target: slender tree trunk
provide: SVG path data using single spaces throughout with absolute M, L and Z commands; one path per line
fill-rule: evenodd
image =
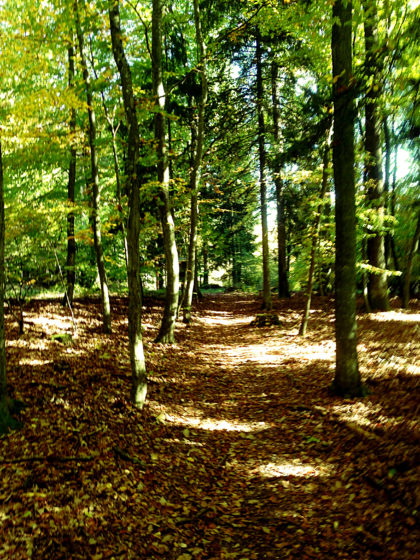
M 384 132 L 386 156 L 385 163 L 385 173 L 384 190 L 386 198 L 386 209 L 390 216 L 395 217 L 395 184 L 396 182 L 395 175 L 397 164 L 397 145 L 395 141 L 394 125 L 390 130 L 387 117 L 384 117 Z M 385 257 L 387 269 L 393 268 L 396 271 L 400 271 L 399 260 L 396 251 L 395 241 L 393 233 L 388 231 L 385 237 Z M 392 139 L 394 140 L 394 174 L 391 173 Z M 401 277 L 396 278 L 398 293 L 402 294 L 402 286 Z
M 179 289 L 179 264 L 175 233 L 175 226 L 172 213 L 169 190 L 169 170 L 166 140 L 166 120 L 164 115 L 165 105 L 165 94 L 162 71 L 162 0 L 153 0 L 152 29 L 152 71 L 153 91 L 158 107 L 154 117 L 155 137 L 157 143 L 158 159 L 157 170 L 160 187 L 160 203 L 159 208 L 163 235 L 167 273 L 165 306 L 164 313 L 156 342 L 171 343 L 175 341 L 175 328 L 178 309 Z
M 386 211 L 390 214 L 390 187 L 391 165 L 391 153 L 392 155 L 390 133 L 386 115 L 383 119 L 384 140 L 385 150 L 385 172 L 383 185 L 385 201 Z M 391 269 L 391 240 L 392 236 L 390 232 L 387 230 L 384 241 L 385 245 L 384 249 L 385 265 L 387 269 Z
M 257 88 L 257 96 L 258 136 L 259 161 L 260 179 L 260 196 L 261 214 L 262 236 L 263 268 L 263 300 L 262 309 L 268 311 L 272 309 L 272 302 L 269 263 L 268 223 L 267 210 L 267 191 L 265 174 L 266 166 L 265 133 L 265 127 L 263 107 L 263 98 L 262 61 L 262 51 L 260 39 L 261 38 L 257 37 L 256 44 Z
M 8 432 L 9 429 L 18 428 L 20 424 L 12 417 L 13 408 L 15 403 L 8 395 L 7 384 L 6 355 L 5 340 L 4 305 L 5 293 L 5 275 L 4 268 L 5 246 L 5 227 L 4 204 L 4 183 L 3 170 L 2 149 L 1 138 L 0 140 L 0 435 Z
M 91 184 L 90 184 L 92 200 L 92 221 L 96 259 L 101 292 L 101 296 L 103 323 L 103 333 L 111 333 L 111 312 L 109 294 L 102 243 L 100 215 L 100 201 L 99 176 L 96 143 L 96 119 L 93 104 L 93 98 L 87 63 L 84 48 L 84 37 L 80 19 L 78 0 L 75 3 L 76 29 L 78 40 L 80 57 L 88 109 L 89 125 L 89 140 L 91 172 Z
M 198 103 L 198 120 L 196 137 L 195 148 L 193 156 L 193 162 L 190 179 L 191 202 L 190 215 L 190 230 L 185 287 L 185 296 L 183 308 L 183 319 L 184 323 L 189 324 L 191 320 L 191 310 L 194 288 L 194 278 L 196 267 L 197 232 L 198 222 L 198 200 L 202 158 L 204 138 L 205 112 L 208 92 L 207 81 L 206 48 L 202 34 L 200 10 L 198 0 L 194 0 L 194 16 L 196 36 L 196 41 L 200 60 L 198 66 L 200 70 L 201 82 L 201 97 Z
M 209 276 L 208 255 L 208 246 L 206 242 L 204 242 L 204 245 L 202 253 L 203 255 L 203 287 L 207 287 L 209 283 Z
M 74 212 L 75 196 L 76 172 L 76 164 L 77 152 L 75 143 L 76 121 L 76 112 L 74 108 L 71 108 L 70 121 L 70 150 L 69 175 L 67 189 L 67 199 L 70 208 L 67 215 L 67 249 L 66 272 L 66 292 L 63 299 L 63 304 L 72 307 L 73 304 L 75 281 L 76 245 L 75 236 L 75 216 Z M 68 78 L 69 88 L 74 89 L 75 65 L 75 57 L 74 46 L 68 47 Z
M 369 273 L 368 286 L 368 293 L 371 310 L 386 311 L 390 309 L 388 298 L 385 256 L 385 246 L 383 228 L 385 204 L 384 197 L 384 189 L 382 169 L 381 128 L 382 119 L 379 114 L 379 104 L 381 92 L 381 74 L 378 59 L 377 18 L 376 0 L 363 0 L 363 4 L 365 13 L 364 24 L 366 59 L 365 65 L 368 82 L 372 81 L 366 94 L 365 113 L 366 126 L 365 137 L 365 174 L 368 197 L 372 208 L 377 214 L 376 220 L 378 224 L 373 232 L 369 232 L 367 245 L 368 261 L 373 270 Z
M 112 145 L 114 168 L 116 183 L 116 198 L 117 206 L 120 216 L 119 229 L 120 227 L 124 248 L 124 253 L 126 268 L 128 267 L 128 249 L 126 231 L 126 218 L 125 218 L 122 206 L 122 199 L 121 182 L 117 148 L 116 137 L 119 129 L 119 125 L 115 126 L 113 116 L 111 116 L 107 105 L 104 92 L 101 91 L 102 104 L 105 116 L 111 131 L 112 137 Z M 92 44 L 90 43 L 91 66 L 96 79 L 99 79 L 95 68 Z
M 299 334 L 304 337 L 306 334 L 310 311 L 314 277 L 316 255 L 316 251 L 318 243 L 322 215 L 325 195 L 327 191 L 328 181 L 328 172 L 329 158 L 330 144 L 327 138 L 327 143 L 324 149 L 323 159 L 322 182 L 320 196 L 320 203 L 318 206 L 316 215 L 313 226 L 313 231 L 311 245 L 310 264 L 308 274 L 308 280 L 306 294 L 306 302 L 305 309 L 300 327 Z
M 356 299 L 356 240 L 354 154 L 354 123 L 355 115 L 352 70 L 352 3 L 347 0 L 336 0 L 333 5 L 332 52 L 334 113 L 333 152 L 333 160 L 336 201 L 335 209 L 336 217 L 336 242 L 335 289 L 336 293 L 335 316 L 336 346 L 336 368 L 333 389 L 338 395 L 361 396 L 362 390 L 358 365 L 357 346 Z
M 140 192 L 137 174 L 139 151 L 139 130 L 133 90 L 131 72 L 123 47 L 118 0 L 109 0 L 109 15 L 113 54 L 120 76 L 125 113 L 128 127 L 128 146 L 126 168 L 126 182 L 129 201 L 129 212 L 127 232 L 128 250 L 128 287 L 129 293 L 128 326 L 131 370 L 132 374 L 131 399 L 135 406 L 140 409 L 144 406 L 147 393 L 147 377 L 143 346 L 141 325 L 142 309 L 142 293 L 140 275 L 140 254 L 139 245 L 140 223 Z
M 286 298 L 290 297 L 288 278 L 286 250 L 286 233 L 285 214 L 284 189 L 280 166 L 274 160 L 273 168 L 274 180 L 276 193 L 277 215 L 277 237 L 278 259 L 278 294 L 279 298 Z M 280 116 L 278 86 L 278 65 L 276 61 L 273 61 L 271 67 L 272 102 L 273 108 L 273 118 L 274 140 L 277 152 L 281 149 Z
M 0 143 L 0 435 L 7 431 L 11 423 L 10 413 L 8 404 L 7 385 L 6 362 L 5 339 L 4 310 L 4 293 L 5 285 L 4 262 L 5 229 L 4 214 L 4 196 L 2 152 Z
M 403 276 L 402 300 L 402 304 L 405 309 L 409 306 L 411 273 L 415 256 L 418 250 L 420 237 L 420 211 L 417 218 L 417 223 L 415 232 L 413 237 L 411 240 L 409 249 L 407 257 L 407 261 Z

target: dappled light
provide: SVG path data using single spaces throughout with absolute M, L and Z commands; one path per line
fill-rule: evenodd
M 187 328 L 179 323 L 176 345 L 153 345 L 160 310 L 155 301 L 144 308 L 145 350 L 149 373 L 148 398 L 143 412 L 129 404 L 130 378 L 125 300 L 113 301 L 114 334 L 101 335 L 97 303 L 77 304 L 78 333 L 69 345 L 49 335 L 68 331 L 64 321 L 59 330 L 61 308 L 56 302 L 26 311 L 27 332 L 19 337 L 13 329 L 8 341 L 10 379 L 17 397 L 29 405 L 20 413 L 24 428 L 1 440 L 0 527 L 6 538 L 0 545 L 0 556 L 27 559 L 27 550 L 42 551 L 45 558 L 100 557 L 104 549 L 126 558 L 178 558 L 196 549 L 196 559 L 257 557 L 301 559 L 300 549 L 304 545 L 314 558 L 369 558 L 373 548 L 389 559 L 400 560 L 402 549 L 415 558 L 414 540 L 407 538 L 415 523 L 418 494 L 418 407 L 413 397 L 418 389 L 418 347 L 415 321 L 379 322 L 360 315 L 359 352 L 360 366 L 369 394 L 363 399 L 338 399 L 327 390 L 334 375 L 335 348 L 331 306 L 316 300 L 307 337 L 298 337 L 297 328 L 302 299 L 274 303 L 282 325 L 257 328 L 249 324 L 259 311 L 259 300 L 232 294 L 201 302 L 195 310 L 194 322 Z M 52 320 L 43 328 L 43 313 Z M 211 553 L 214 542 L 223 552 Z
M 394 310 L 387 312 L 382 312 L 370 313 L 368 316 L 369 320 L 373 321 L 384 322 L 399 322 L 397 321 L 413 323 L 420 325 L 420 313 L 411 313 L 406 310 Z
M 286 478 L 291 477 L 295 477 L 316 478 L 321 476 L 324 477 L 328 476 L 333 470 L 333 466 L 328 464 L 321 465 L 313 464 L 304 464 L 297 460 L 288 462 L 279 458 L 276 460 L 263 465 L 258 469 L 262 477 L 282 477 Z

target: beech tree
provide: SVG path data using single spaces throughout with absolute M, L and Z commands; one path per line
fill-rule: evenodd
M 67 217 L 67 248 L 66 271 L 66 291 L 63 300 L 63 304 L 71 307 L 73 303 L 76 275 L 75 271 L 76 259 L 75 220 L 74 206 L 75 202 L 76 169 L 77 163 L 77 149 L 75 144 L 76 122 L 76 111 L 73 106 L 70 110 L 69 133 L 70 137 L 69 164 L 67 191 L 67 198 L 69 207 Z M 68 76 L 69 88 L 74 88 L 75 70 L 75 54 L 74 45 L 68 46 Z
M 132 376 L 131 393 L 131 400 L 138 409 L 143 408 L 147 394 L 147 376 L 143 345 L 141 324 L 142 310 L 142 291 L 140 275 L 140 253 L 139 246 L 140 224 L 140 188 L 138 176 L 139 142 L 139 127 L 133 90 L 131 71 L 125 53 L 122 40 L 122 33 L 118 0 L 109 0 L 109 20 L 113 54 L 120 76 L 124 107 L 128 130 L 128 140 L 126 170 L 126 187 L 128 194 L 129 215 L 127 229 L 128 261 L 127 271 L 129 296 L 128 321 L 130 360 Z
M 4 209 L 4 190 L 3 167 L 2 150 L 0 141 L 0 434 L 5 433 L 9 427 L 13 427 L 13 420 L 10 413 L 10 404 L 7 389 L 6 361 L 5 338 L 4 309 L 4 292 L 5 286 L 4 263 L 5 232 Z
M 377 13 L 376 0 L 364 0 L 363 4 L 364 10 L 365 62 L 366 82 L 365 115 L 365 177 L 368 200 L 374 214 L 370 228 L 367 232 L 367 252 L 369 267 L 368 292 L 369 304 L 372 311 L 389 311 L 385 254 L 384 215 L 385 210 L 384 189 L 382 166 L 382 143 L 381 134 L 383 118 L 381 118 L 379 105 L 382 91 L 382 79 L 380 50 L 377 33 Z
M 84 34 L 81 23 L 79 0 L 74 1 L 76 31 L 79 48 L 79 53 L 84 85 L 86 97 L 89 122 L 89 130 L 88 135 L 90 154 L 90 161 L 91 175 L 89 183 L 92 205 L 92 222 L 95 252 L 101 292 L 102 313 L 103 321 L 103 329 L 104 333 L 111 333 L 111 310 L 109 297 L 108 282 L 106 273 L 102 238 L 100 212 L 100 192 L 97 147 L 97 132 L 96 117 L 94 109 L 92 89 L 85 50 L 85 45 Z
M 178 308 L 179 286 L 179 271 L 178 254 L 175 236 L 175 226 L 172 211 L 169 190 L 169 169 L 167 152 L 165 108 L 165 90 L 163 82 L 162 67 L 162 0 L 153 0 L 152 31 L 152 71 L 153 93 L 157 107 L 154 117 L 155 137 L 157 148 L 157 171 L 159 186 L 159 209 L 162 227 L 166 266 L 166 293 L 164 313 L 160 329 L 156 342 L 171 343 L 175 341 L 174 331 Z
M 196 40 L 199 60 L 197 66 L 200 76 L 201 93 L 198 100 L 198 107 L 197 124 L 193 123 L 192 125 L 195 129 L 195 142 L 192 142 L 192 168 L 190 174 L 190 230 L 185 284 L 183 298 L 183 320 L 187 325 L 191 320 L 191 310 L 195 280 L 196 268 L 197 239 L 198 217 L 198 199 L 200 183 L 205 127 L 205 112 L 208 94 L 206 50 L 202 30 L 200 9 L 198 0 L 194 0 L 194 16 Z
M 259 166 L 259 178 L 260 194 L 261 216 L 262 244 L 263 293 L 263 300 L 262 309 L 268 311 L 272 309 L 272 302 L 270 276 L 269 261 L 268 227 L 267 208 L 266 162 L 265 137 L 265 127 L 263 107 L 263 100 L 264 96 L 262 70 L 262 48 L 260 36 L 257 33 L 256 42 L 256 88 L 257 92 L 256 99 L 258 122 L 258 144 Z
M 333 5 L 332 52 L 334 118 L 333 131 L 333 167 L 335 190 L 336 250 L 335 279 L 335 299 L 336 367 L 333 389 L 338 395 L 360 396 L 362 392 L 357 354 L 356 293 L 356 240 L 354 164 L 355 160 L 354 141 L 354 121 L 355 117 L 354 94 L 355 85 L 353 80 L 352 63 L 352 3 L 347 0 L 335 0 Z
M 275 186 L 277 213 L 277 240 L 278 262 L 278 295 L 281 299 L 290 297 L 288 278 L 286 248 L 285 204 L 284 197 L 284 189 L 281 166 L 277 163 L 279 160 L 278 154 L 274 161 L 273 170 L 273 178 Z M 276 151 L 281 150 L 280 113 L 278 87 L 278 63 L 275 59 L 271 65 L 272 102 L 274 147 Z

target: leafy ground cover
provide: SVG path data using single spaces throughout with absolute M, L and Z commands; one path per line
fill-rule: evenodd
M 282 325 L 258 328 L 249 324 L 259 312 L 259 301 L 247 294 L 211 295 L 198 304 L 193 325 L 187 328 L 180 324 L 176 346 L 152 345 L 162 311 L 158 300 L 146 300 L 144 319 L 147 362 L 150 370 L 149 398 L 145 411 L 137 412 L 128 401 L 130 378 L 126 332 L 126 300 L 113 298 L 114 334 L 102 335 L 98 300 L 85 299 L 75 304 L 77 331 L 74 335 L 70 316 L 56 301 L 35 301 L 25 313 L 26 331 L 21 337 L 10 318 L 7 334 L 8 376 L 15 396 L 28 404 L 22 413 L 23 429 L 0 438 L 0 558 L 11 559 L 218 559 L 420 559 L 418 513 L 420 504 L 419 477 L 419 306 L 385 313 L 359 315 L 360 369 L 370 395 L 358 400 L 340 400 L 327 392 L 334 373 L 333 304 L 328 298 L 315 298 L 307 338 L 297 336 L 303 301 L 298 297 L 274 304 Z M 56 334 L 72 334 L 73 342 Z

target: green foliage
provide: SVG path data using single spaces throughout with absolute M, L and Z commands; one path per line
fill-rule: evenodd
M 261 277 L 258 250 L 258 217 L 254 59 L 256 32 L 260 34 L 263 46 L 264 112 L 267 130 L 265 140 L 270 174 L 267 185 L 273 193 L 276 172 L 284 177 L 285 216 L 292 288 L 301 289 L 305 286 L 313 219 L 319 200 L 321 152 L 331 120 L 330 3 L 315 2 L 211 2 L 201 1 L 205 38 L 208 49 L 209 97 L 206 109 L 206 123 L 200 209 L 199 270 L 203 277 L 205 253 L 210 270 L 225 269 L 227 284 L 258 287 Z M 89 154 L 87 138 L 87 110 L 78 55 L 74 88 L 68 85 L 67 50 L 74 32 L 73 2 L 34 3 L 29 0 L 5 1 L 0 7 L 0 74 L 0 118 L 6 182 L 6 267 L 9 287 L 20 289 L 63 288 L 66 257 L 66 218 L 69 211 L 75 211 L 77 253 L 76 280 L 81 289 L 95 289 L 96 273 L 93 260 L 93 241 L 89 218 Z M 375 58 L 385 70 L 379 102 L 382 117 L 390 122 L 391 176 L 398 148 L 411 154 L 411 173 L 390 180 L 385 220 L 378 216 L 377 209 L 367 202 L 362 176 L 363 159 L 360 154 L 356 171 L 359 178 L 358 231 L 359 262 L 364 265 L 361 250 L 364 238 L 380 224 L 384 233 L 393 236 L 399 267 L 403 270 L 407 251 L 415 226 L 415 206 L 419 175 L 419 50 L 418 9 L 405 2 L 378 2 L 378 47 Z M 118 76 L 110 48 L 106 2 L 80 3 L 81 25 L 85 34 L 94 107 L 97 118 L 103 242 L 109 281 L 117 290 L 124 289 L 126 280 L 123 232 L 128 213 L 124 187 L 128 137 Z M 181 258 L 186 254 L 189 228 L 187 214 L 193 124 L 201 93 L 198 52 L 194 37 L 192 3 L 177 0 L 166 5 L 164 16 L 164 78 L 168 97 L 165 109 L 170 139 L 171 195 Z M 156 153 L 152 121 L 156 105 L 152 95 L 150 44 L 151 5 L 143 2 L 120 4 L 126 52 L 131 64 L 142 147 L 137 172 L 141 178 L 142 220 L 141 228 L 142 272 L 151 283 L 162 266 L 163 249 L 160 239 L 158 185 L 156 181 Z M 371 16 L 355 3 L 354 12 L 355 79 L 359 109 L 359 139 L 364 135 L 363 92 L 376 87 L 365 68 L 363 21 Z M 321 226 L 315 277 L 331 289 L 334 252 L 333 199 Z M 279 64 L 280 140 L 274 139 L 269 70 L 274 59 Z M 66 202 L 70 145 L 77 150 L 76 207 L 70 209 Z M 276 278 L 276 251 L 274 234 L 272 246 L 272 278 Z M 72 109 L 76 111 L 76 133 L 70 135 L 69 124 Z M 275 215 L 274 194 L 269 202 L 271 216 Z M 419 260 L 414 262 L 413 276 L 419 275 Z M 116 184 L 115 164 L 119 172 L 120 186 Z

